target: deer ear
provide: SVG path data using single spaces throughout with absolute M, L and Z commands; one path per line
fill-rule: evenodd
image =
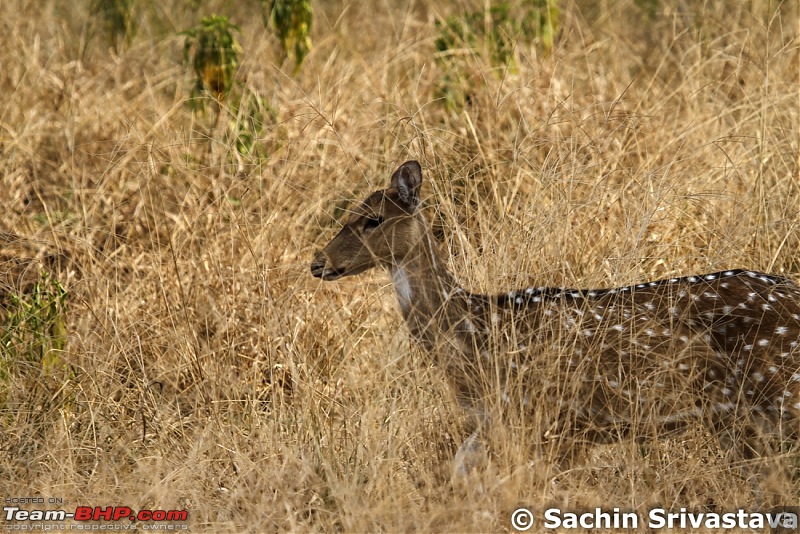
M 416 210 L 420 203 L 420 193 L 422 181 L 422 170 L 420 164 L 416 161 L 407 161 L 398 168 L 391 177 L 390 187 L 397 189 L 401 200 L 412 209 Z

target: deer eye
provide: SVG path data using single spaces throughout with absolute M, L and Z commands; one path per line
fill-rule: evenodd
M 371 230 L 378 227 L 379 225 L 383 223 L 384 219 L 380 216 L 373 217 L 367 218 L 364 224 L 364 230 Z

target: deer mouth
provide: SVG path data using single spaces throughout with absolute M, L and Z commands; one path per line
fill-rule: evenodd
M 326 266 L 326 260 L 317 258 L 311 263 L 311 272 L 314 277 L 327 281 L 331 281 L 336 280 L 342 277 L 344 273 L 342 270 L 334 269 Z

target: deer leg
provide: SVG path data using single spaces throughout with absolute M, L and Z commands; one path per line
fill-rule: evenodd
M 466 477 L 471 473 L 485 466 L 488 460 L 488 454 L 487 449 L 481 434 L 481 429 L 479 428 L 472 433 L 460 446 L 454 458 L 454 478 L 458 479 Z

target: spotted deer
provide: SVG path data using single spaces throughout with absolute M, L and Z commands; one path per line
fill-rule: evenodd
M 340 233 L 312 260 L 311 274 L 329 282 L 379 266 L 389 270 L 402 314 L 414 338 L 432 355 L 434 363 L 443 370 L 459 402 L 476 416 L 478 431 L 465 441 L 456 458 L 467 458 L 493 420 L 492 407 L 522 415 L 523 419 L 537 422 L 541 442 L 560 439 L 563 444 L 609 442 L 628 436 L 641 440 L 681 431 L 694 421 L 705 425 L 722 443 L 748 457 L 763 454 L 771 442 L 797 444 L 800 427 L 800 288 L 787 278 L 741 269 L 655 281 L 608 289 L 577 289 L 532 287 L 497 295 L 476 294 L 462 288 L 447 268 L 447 260 L 436 243 L 421 210 L 422 169 L 417 161 L 408 161 L 395 170 L 387 189 L 374 192 L 355 208 Z

